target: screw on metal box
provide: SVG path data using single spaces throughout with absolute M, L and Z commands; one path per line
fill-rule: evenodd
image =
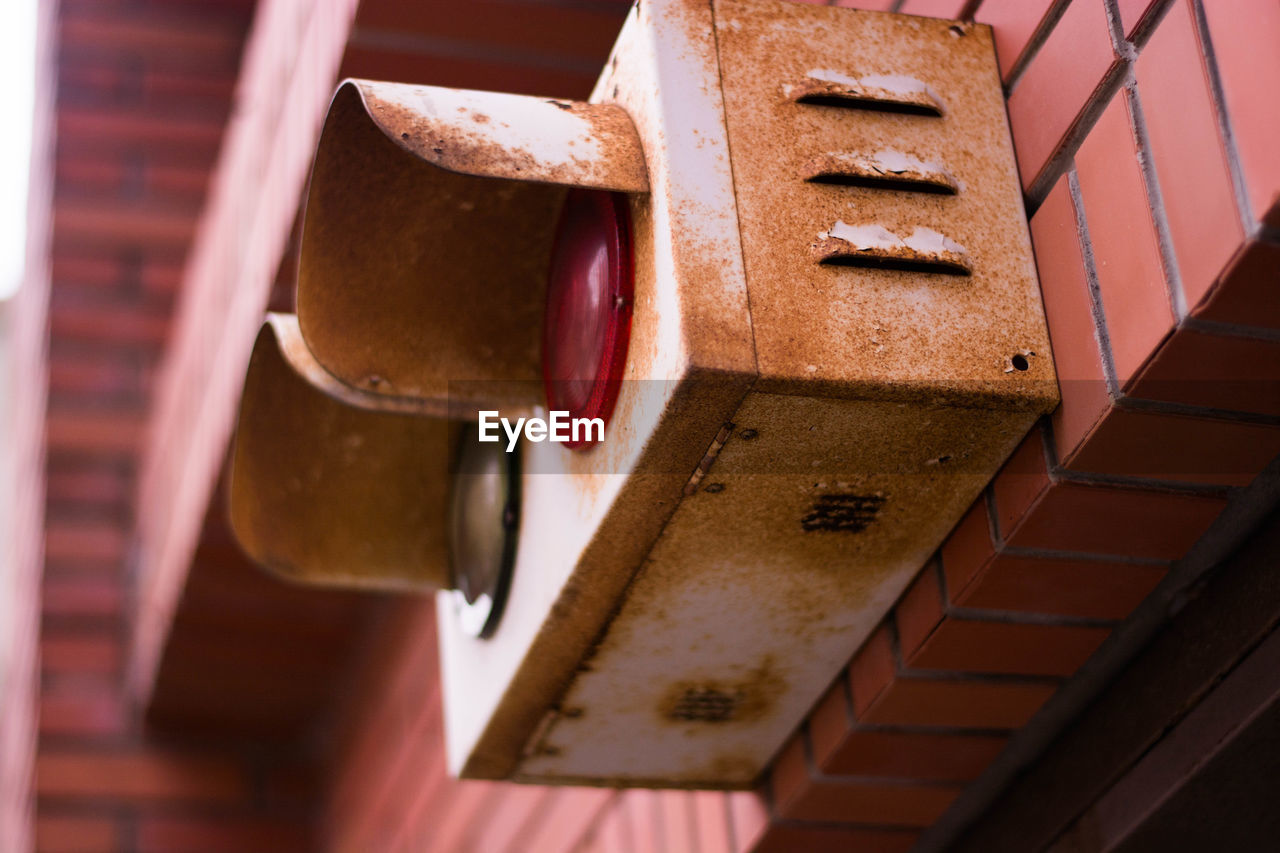
M 449 555 L 455 603 L 461 627 L 475 637 L 488 638 L 497 630 L 509 591 L 518 535 L 520 508 L 520 448 L 518 444 L 508 453 L 501 442 L 482 443 L 479 439 L 478 425 L 470 422 L 463 430 L 455 459 L 455 467 L 449 503 Z

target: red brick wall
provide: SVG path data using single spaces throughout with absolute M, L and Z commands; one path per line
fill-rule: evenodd
M 1280 172 L 1272 143 L 1280 130 L 1279 7 L 1269 0 L 982 0 L 906 0 L 901 11 L 947 16 L 968 12 L 994 27 L 1063 395 L 1063 406 L 1035 429 L 777 758 L 761 794 L 556 790 L 448 780 L 444 772 L 431 607 L 409 607 L 376 646 L 380 667 L 368 683 L 335 771 L 326 831 L 335 849 L 617 851 L 825 850 L 906 851 L 995 758 L 1009 739 L 1096 650 L 1214 521 L 1230 497 L 1280 452 L 1280 304 L 1274 297 L 1280 282 Z M 844 3 L 885 9 L 892 3 Z
M 18 293 L 0 308 L 0 464 L 0 849 L 19 851 L 31 847 L 34 806 L 31 778 L 36 749 L 39 684 L 39 624 L 44 512 L 44 421 L 47 393 L 47 316 L 50 272 L 48 254 L 52 184 L 53 86 L 53 37 L 56 3 L 42 5 L 37 15 L 36 76 L 26 227 L 27 252 L 23 281 Z
M 248 358 L 290 236 L 321 123 L 358 0 L 263 0 L 240 69 L 239 96 L 212 179 L 209 198 L 194 236 L 173 321 L 173 343 L 162 364 L 148 426 L 151 442 L 140 468 L 136 525 L 139 601 L 136 630 L 129 650 L 130 688 L 144 705 L 154 684 L 163 649 L 201 533 L 202 523 L 224 460 Z
M 130 557 L 137 467 L 156 365 L 167 338 L 172 306 L 231 105 L 244 40 L 254 9 L 253 0 L 61 0 L 58 20 L 56 181 L 53 200 L 51 337 L 50 341 L 46 553 L 42 593 L 39 734 L 36 774 L 35 848 L 43 852 L 68 851 L 301 850 L 310 844 L 310 798 L 291 756 L 275 754 L 249 744 L 153 734 L 125 688 L 125 649 L 134 625 L 134 577 Z

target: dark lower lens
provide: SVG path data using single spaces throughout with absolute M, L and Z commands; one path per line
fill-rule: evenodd
M 505 602 L 514 560 L 519 518 L 519 445 L 508 454 L 505 442 L 480 442 L 477 425 L 468 424 L 463 428 L 454 469 L 450 502 L 449 547 L 453 584 L 465 603 L 461 621 L 467 630 L 477 636 L 488 637 L 495 631 Z

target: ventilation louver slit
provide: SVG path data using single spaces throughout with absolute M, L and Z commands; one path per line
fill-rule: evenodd
M 923 161 L 915 156 L 894 151 L 883 151 L 873 155 L 864 155 L 845 153 L 827 153 L 812 158 L 801 167 L 800 174 L 805 182 L 936 194 L 953 195 L 958 192 L 958 186 L 954 178 L 940 165 Z
M 859 109 L 937 117 L 943 114 L 942 104 L 922 81 L 905 75 L 868 75 L 856 77 L 829 70 L 813 70 L 799 83 L 788 88 L 787 93 L 792 100 L 800 104 Z
M 925 227 L 916 227 L 908 237 L 901 237 L 879 225 L 850 225 L 839 221 L 827 231 L 820 232 L 810 248 L 818 264 L 873 268 L 963 276 L 971 275 L 971 267 L 964 248 L 944 235 Z

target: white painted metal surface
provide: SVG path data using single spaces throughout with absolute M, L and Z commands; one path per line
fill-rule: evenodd
M 507 613 L 494 638 L 478 642 L 459 629 L 450 595 L 438 597 L 447 741 L 451 770 L 466 775 L 505 777 L 517 771 L 522 755 L 613 611 L 616 602 L 673 509 L 708 442 L 736 407 L 746 385 L 731 378 L 755 369 L 710 9 L 702 2 L 667 2 L 633 8 L 592 99 L 622 104 L 632 118 L 644 146 L 651 193 L 634 201 L 638 271 L 631 346 L 621 395 L 603 445 L 583 454 L 548 444 L 528 445 L 519 549 Z M 730 378 L 710 389 L 696 380 L 710 372 Z

